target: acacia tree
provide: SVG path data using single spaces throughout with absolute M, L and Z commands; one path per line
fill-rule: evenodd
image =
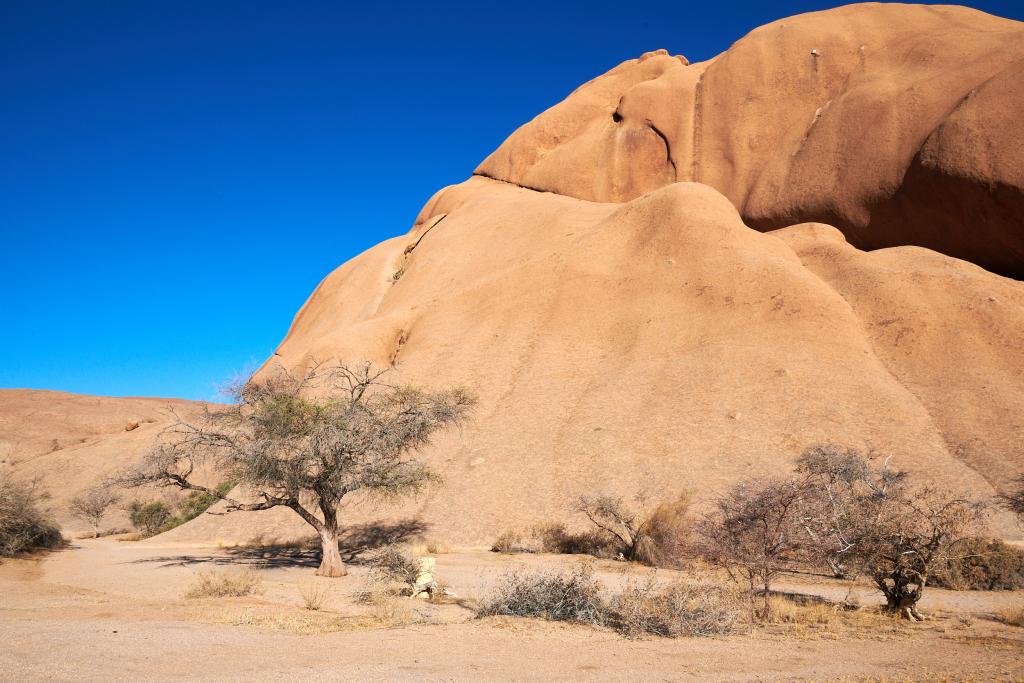
M 82 492 L 70 501 L 70 509 L 73 515 L 90 524 L 93 528 L 94 538 L 98 538 L 100 525 L 110 507 L 116 503 L 119 498 L 116 492 L 105 486 L 99 486 Z
M 838 558 L 868 575 L 886 598 L 887 609 L 910 620 L 922 619 L 917 609 L 932 570 L 944 562 L 956 558 L 960 547 L 980 525 L 984 517 L 984 506 L 968 497 L 930 486 L 911 486 L 907 473 L 890 470 L 887 461 L 877 467 L 855 451 L 844 451 L 833 446 L 816 446 L 804 452 L 797 469 L 806 476 L 809 503 L 802 524 L 813 540 L 819 556 Z
M 763 619 L 769 617 L 771 584 L 779 574 L 806 560 L 811 546 L 810 539 L 804 526 L 808 493 L 804 482 L 796 479 L 765 479 L 743 481 L 717 500 L 715 508 L 697 527 L 702 554 L 710 561 L 726 569 L 733 578 L 740 575 L 748 586 L 752 612 Z M 761 608 L 756 609 L 756 596 L 760 590 L 764 599 Z
M 385 372 L 367 363 L 357 367 L 340 366 L 327 369 L 317 366 L 299 378 L 278 367 L 259 380 L 253 379 L 236 390 L 234 403 L 227 408 L 208 409 L 198 422 L 181 421 L 163 432 L 141 468 L 120 480 L 128 485 L 160 484 L 205 493 L 225 501 L 224 511 L 257 511 L 286 506 L 316 530 L 322 544 L 322 559 L 317 575 L 335 577 L 347 574 L 338 546 L 339 510 L 347 497 L 357 492 L 388 497 L 417 492 L 436 476 L 417 455 L 439 429 L 462 423 L 475 401 L 463 388 L 429 392 L 415 387 L 389 385 L 381 379 Z M 249 494 L 246 502 L 195 481 L 194 473 L 205 461 L 221 476 L 239 482 Z

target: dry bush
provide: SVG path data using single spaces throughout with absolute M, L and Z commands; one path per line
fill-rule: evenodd
M 640 494 L 636 498 L 637 507 L 629 507 L 622 498 L 610 495 L 581 496 L 576 502 L 574 510 L 585 515 L 595 528 L 596 535 L 575 537 L 577 544 L 588 544 L 600 537 L 603 541 L 583 551 L 596 556 L 621 555 L 626 559 L 653 566 L 681 566 L 690 540 L 691 528 L 689 513 L 691 504 L 690 495 L 683 493 L 673 500 L 660 503 L 652 509 L 645 509 L 646 497 Z
M 388 546 L 377 553 L 371 560 L 371 573 L 385 582 L 390 581 L 398 582 L 410 586 L 414 586 L 421 571 L 421 561 L 396 546 Z
M 501 533 L 492 545 L 491 550 L 494 552 L 506 553 L 523 552 L 523 533 L 510 529 Z
M 1024 550 L 1009 545 L 998 539 L 977 537 L 971 537 L 962 541 L 953 554 L 943 559 L 934 570 L 929 580 L 929 585 L 956 590 L 1015 590 L 1024 588 Z
M 93 529 L 93 538 L 100 538 L 100 526 L 109 508 L 117 502 L 119 497 L 111 488 L 104 486 L 99 486 L 81 492 L 70 501 L 69 507 L 72 514 L 78 518 L 90 524 Z
M 1024 607 L 1010 607 L 1000 611 L 997 616 L 998 620 L 1006 624 L 1019 627 L 1024 627 Z
M 572 544 L 573 535 L 568 532 L 564 523 L 548 521 L 535 524 L 531 527 L 529 535 L 530 545 L 537 547 L 537 552 L 552 553 L 569 553 L 568 546 Z
M 593 568 L 586 564 L 564 572 L 512 570 L 504 574 L 496 588 L 479 602 L 477 609 L 477 617 L 500 616 L 533 617 L 550 620 L 599 625 L 604 624 L 607 609 L 600 595 L 603 586 L 593 577 Z
M 659 504 L 648 516 L 644 523 L 641 537 L 636 550 L 636 559 L 642 563 L 650 566 L 679 568 L 684 565 L 689 555 L 693 526 L 690 516 L 691 500 L 689 495 L 684 494 L 671 501 Z
M 894 614 L 877 607 L 857 607 L 842 603 L 833 603 L 819 599 L 813 599 L 808 596 L 790 596 L 774 595 L 770 598 L 771 608 L 767 616 L 758 620 L 761 625 L 778 625 L 791 628 L 793 634 L 811 637 L 839 637 L 844 631 L 867 632 L 873 637 L 902 632 L 901 620 Z
M 300 583 L 298 589 L 302 599 L 305 609 L 312 611 L 319 611 L 323 606 L 329 594 L 328 586 L 315 582 Z
M 251 567 L 231 569 L 221 572 L 200 572 L 193 583 L 185 593 L 184 597 L 192 599 L 202 598 L 239 597 L 254 594 L 262 591 L 262 577 L 260 571 Z
M 0 557 L 8 557 L 36 549 L 57 547 L 63 540 L 59 528 L 41 508 L 41 502 L 45 497 L 39 488 L 37 482 L 11 480 L 0 475 Z
M 433 555 L 446 554 L 451 552 L 451 548 L 449 544 L 441 540 L 435 539 L 429 539 L 425 545 L 425 551 L 429 554 Z
M 769 599 L 772 582 L 782 573 L 805 559 L 810 541 L 804 529 L 806 490 L 800 483 L 786 479 L 751 479 L 739 483 L 718 499 L 714 510 L 699 524 L 700 546 L 704 559 L 727 570 L 733 579 L 741 579 L 746 585 L 752 614 L 767 619 L 772 606 Z M 759 593 L 762 597 L 761 607 L 755 605 Z
M 741 612 L 741 601 L 735 593 L 714 584 L 675 582 L 663 587 L 658 587 L 652 578 L 643 584 L 629 583 L 611 602 L 609 607 L 610 625 L 626 638 L 636 638 L 648 634 L 667 637 L 720 635 L 732 632 Z

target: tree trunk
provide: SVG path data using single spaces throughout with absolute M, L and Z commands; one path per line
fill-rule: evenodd
M 323 529 L 320 533 L 322 548 L 322 558 L 321 563 L 315 575 L 327 577 L 338 577 L 347 575 L 347 570 L 339 551 L 337 533 L 335 529 Z
M 925 618 L 917 611 L 916 606 L 921 597 L 922 592 L 921 588 L 911 588 L 910 584 L 902 574 L 898 573 L 890 577 L 894 584 L 890 587 L 884 580 L 876 579 L 876 583 L 882 590 L 886 598 L 886 610 L 910 621 L 920 621 Z

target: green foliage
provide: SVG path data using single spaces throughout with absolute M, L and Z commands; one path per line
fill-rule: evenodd
M 160 532 L 171 516 L 171 511 L 168 505 L 161 501 L 153 501 L 146 503 L 136 500 L 131 503 L 127 510 L 131 522 L 136 529 L 146 536 L 152 536 Z
M 179 507 L 178 513 L 172 516 L 165 522 L 160 531 L 168 531 L 196 518 L 204 513 L 224 496 L 226 496 L 236 484 L 236 480 L 227 480 L 218 485 L 213 489 L 220 495 L 198 491 L 191 491 Z

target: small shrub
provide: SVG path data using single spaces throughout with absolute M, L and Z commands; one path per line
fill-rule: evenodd
M 127 510 L 131 523 L 144 536 L 152 536 L 160 532 L 171 516 L 170 508 L 163 501 L 153 501 L 146 503 L 136 500 L 131 503 Z
M 684 494 L 673 500 L 659 504 L 648 516 L 643 526 L 643 533 L 636 550 L 636 559 L 642 563 L 651 566 L 677 568 L 683 566 L 688 555 L 693 527 L 690 517 L 691 500 L 689 495 Z
M 313 582 L 305 583 L 299 585 L 299 593 L 302 598 L 305 609 L 312 611 L 318 611 L 322 608 L 329 592 L 327 585 L 314 581 Z
M 532 526 L 526 533 L 516 530 L 506 530 L 496 539 L 491 548 L 492 552 L 511 553 L 535 553 L 584 554 L 603 559 L 611 559 L 619 557 L 625 549 L 619 540 L 595 529 L 581 532 L 570 532 L 562 522 L 542 522 Z
M 603 542 L 598 546 L 600 552 L 620 554 L 626 559 L 651 566 L 680 566 L 689 540 L 691 525 L 689 520 L 690 496 L 684 493 L 672 500 L 660 503 L 652 509 L 645 507 L 646 497 L 640 494 L 636 498 L 637 507 L 630 507 L 623 498 L 605 494 L 592 496 L 582 496 L 576 501 L 575 510 L 585 515 L 594 527 L 592 538 L 604 538 Z
M 433 555 L 446 554 L 451 552 L 451 547 L 446 542 L 436 539 L 431 539 L 426 542 L 425 549 L 427 553 Z
M 606 607 L 600 596 L 602 586 L 593 576 L 593 568 L 587 564 L 565 572 L 513 570 L 504 574 L 494 591 L 482 600 L 477 609 L 477 617 L 501 616 L 534 617 L 548 620 L 600 625 L 605 621 Z
M 505 553 L 522 552 L 523 544 L 523 536 L 520 532 L 513 530 L 506 530 L 500 534 L 492 545 L 491 550 L 495 552 Z
M 413 587 L 421 571 L 421 562 L 409 554 L 394 546 L 388 546 L 379 552 L 371 561 L 372 571 L 376 576 L 385 581 L 396 581 Z
M 998 539 L 973 537 L 964 540 L 956 548 L 951 557 L 945 558 L 935 570 L 929 581 L 929 585 L 957 590 L 1013 590 L 1024 588 L 1024 550 L 1009 545 Z
M 567 531 L 565 524 L 560 522 L 540 522 L 531 527 L 530 536 L 539 552 L 552 553 L 566 553 L 566 548 L 570 545 L 571 533 Z
M 82 492 L 72 499 L 69 506 L 71 513 L 76 517 L 90 524 L 93 529 L 93 538 L 98 538 L 100 534 L 100 526 L 109 508 L 119 500 L 117 494 L 108 487 L 99 486 Z
M 682 636 L 706 636 L 730 633 L 734 628 L 741 610 L 735 595 L 719 586 L 711 584 L 689 583 L 678 581 L 661 588 L 656 587 L 652 578 L 642 585 L 630 582 L 610 603 L 610 625 L 626 638 L 636 638 L 647 634 L 674 638 Z
M 184 597 L 193 599 L 200 598 L 239 597 L 254 594 L 262 591 L 262 577 L 260 571 L 251 567 L 247 567 L 219 572 L 200 572 L 193 583 L 186 592 Z
M 35 482 L 29 482 L 10 480 L 0 475 L 0 557 L 8 557 L 36 549 L 57 547 L 63 540 L 59 528 L 40 507 L 43 495 Z

